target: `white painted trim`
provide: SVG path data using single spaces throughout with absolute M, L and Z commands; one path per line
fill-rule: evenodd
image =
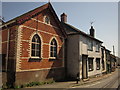
M 49 44 L 49 58 L 52 59 L 50 58 L 54 59 L 53 58 L 55 59 L 55 57 L 50 57 L 50 47 L 51 45 L 50 44 L 53 39 L 55 39 L 57 43 L 57 53 L 58 55 L 58 50 L 59 44 L 57 38 L 54 36 L 50 39 Z
M 35 30 L 36 32 L 36 30 L 40 32 L 44 33 L 55 36 L 60 36 L 58 37 L 65 38 L 56 34 L 51 33 L 44 31 L 40 30 L 30 27 L 23 25 L 23 27 L 25 27 L 29 29 Z
M 31 57 L 21 57 L 21 59 L 29 59 Z M 48 58 L 41 58 L 44 59 L 50 59 Z
M 1 43 L 7 43 L 9 41 L 4 41 Z
M 22 39 L 23 42 L 30 42 L 30 40 L 24 40 Z
M 54 67 L 50 68 L 47 68 L 35 69 L 23 70 L 18 70 L 15 72 L 19 72 L 32 71 L 36 71 L 43 70 L 52 69 L 61 68 L 65 68 L 63 67 Z
M 3 26 L 6 26 L 15 22 L 17 21 L 13 20 L 9 22 L 0 26 L 1 29 Z
M 40 51 L 41 53 L 40 53 L 41 55 L 40 55 L 41 57 L 38 57 L 38 58 L 42 58 L 43 57 L 43 53 L 42 52 L 43 52 L 43 40 L 40 34 L 36 32 L 33 32 L 31 35 L 29 39 L 29 56 L 30 58 L 33 58 L 31 55 L 31 51 L 32 49 L 31 49 L 32 39 L 34 35 L 37 34 L 40 37 L 40 41 L 41 41 L 41 47 L 40 47 L 41 49 L 40 49 L 41 51 Z M 34 58 L 35 58 L 35 57 Z
M 8 41 L 4 41 L 1 43 L 7 43 Z M 8 40 L 10 41 L 8 42 L 14 41 L 16 40 Z
M 30 42 L 30 40 L 23 40 L 23 39 L 20 41 L 26 42 Z M 49 43 L 43 43 L 43 45 L 49 45 Z M 61 47 L 63 46 L 59 46 L 57 47 Z
M 50 17 L 47 15 L 46 14 L 43 18 L 44 23 L 43 21 L 43 23 L 48 25 L 50 25 L 50 21 L 49 22 L 48 24 L 45 22 L 45 18 L 48 17 L 49 19 L 50 20 Z M 38 22 L 39 22 L 39 20 L 35 20 Z M 35 19 L 35 18 L 34 17 L 34 19 Z
M 59 28 L 50 24 L 46 24 L 46 23 L 41 21 L 34 18 L 31 18 L 31 20 L 38 21 L 36 22 L 42 23 L 49 26 L 53 27 L 57 29 L 59 29 Z M 43 21 L 44 21 L 44 20 L 43 19 Z
M 21 43 L 22 33 L 22 29 L 23 25 L 21 25 L 19 26 L 17 32 L 18 30 L 17 40 L 17 44 L 16 57 L 16 70 L 20 70 L 21 66 L 21 62 L 20 58 L 21 54 Z

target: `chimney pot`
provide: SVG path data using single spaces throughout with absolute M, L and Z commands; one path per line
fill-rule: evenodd
M 67 16 L 64 12 L 62 15 L 61 13 L 61 22 L 62 22 L 66 23 L 67 21 Z
M 95 37 L 95 31 L 93 27 L 94 26 L 91 26 L 90 31 L 90 36 Z

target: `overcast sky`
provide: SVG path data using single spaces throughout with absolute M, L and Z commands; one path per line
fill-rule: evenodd
M 103 45 L 105 45 L 109 50 L 113 51 L 112 47 L 115 46 L 115 51 L 117 56 L 118 50 L 118 3 L 116 2 L 52 2 L 52 5 L 58 16 L 59 17 L 63 12 L 67 14 L 67 23 L 68 23 L 83 31 L 87 33 L 89 33 L 90 23 L 92 21 L 94 21 L 94 23 L 93 25 L 95 29 L 95 37 L 100 40 L 104 42 Z M 2 5 L 2 15 L 4 16 L 5 20 L 6 21 L 10 20 L 33 9 L 38 7 L 46 3 L 47 2 L 31 2 L 33 3 L 28 2 L 24 3 L 26 2 L 3 2 Z

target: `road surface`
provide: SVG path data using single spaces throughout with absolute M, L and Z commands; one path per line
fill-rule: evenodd
M 75 86 L 68 89 L 81 88 L 98 88 L 98 90 L 104 90 L 105 89 L 106 90 L 107 87 L 107 90 L 116 90 L 120 90 L 120 67 L 117 69 L 115 70 L 117 71 L 113 72 L 115 73 L 110 76 L 106 78 L 99 81 L 95 81 L 95 82 L 83 85 L 79 86 Z M 119 89 L 118 88 L 119 86 Z

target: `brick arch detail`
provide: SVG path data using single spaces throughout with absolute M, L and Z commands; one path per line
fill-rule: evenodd
M 41 43 L 41 59 L 43 56 L 43 41 L 42 36 L 38 33 L 36 33 L 36 31 L 32 33 L 29 39 L 29 57 L 31 57 L 31 45 L 33 36 L 36 34 L 40 37 Z
M 49 42 L 49 59 L 50 57 L 50 44 L 53 39 L 55 39 L 57 43 L 57 52 L 58 54 L 58 50 L 59 44 L 57 39 L 54 35 L 53 38 L 52 36 Z

